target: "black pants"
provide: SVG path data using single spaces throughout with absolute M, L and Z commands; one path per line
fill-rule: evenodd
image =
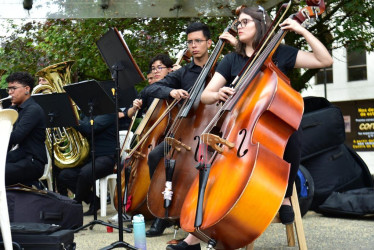
M 93 193 L 91 189 L 93 185 L 92 170 L 92 162 L 90 161 L 81 167 L 62 169 L 58 175 L 58 182 L 62 185 L 70 189 L 75 195 L 74 199 L 80 202 L 84 201 L 88 204 L 93 201 Z M 113 156 L 100 156 L 96 157 L 95 164 L 95 180 L 102 178 L 108 175 L 113 173 L 115 161 Z
M 299 167 L 300 163 L 301 153 L 302 129 L 300 127 L 299 130 L 295 131 L 290 137 L 286 146 L 284 155 L 283 159 L 289 163 L 291 164 L 287 190 L 286 191 L 285 197 L 289 197 L 292 195 L 293 185 L 295 181 Z
M 164 141 L 158 145 L 149 153 L 148 158 L 148 163 L 150 175 L 150 177 L 151 179 L 153 175 L 159 162 L 164 156 Z
M 42 176 L 44 172 L 45 164 L 38 160 L 33 159 L 32 156 L 24 156 L 26 157 L 18 160 L 11 159 L 13 157 L 7 157 L 5 169 L 5 181 L 6 185 L 10 185 L 20 183 L 24 184 L 28 184 L 35 181 L 38 181 L 41 176 Z

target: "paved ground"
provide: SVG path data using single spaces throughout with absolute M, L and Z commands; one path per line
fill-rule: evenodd
M 374 216 L 363 219 L 352 219 L 330 218 L 314 212 L 310 211 L 303 217 L 303 222 L 308 249 L 374 249 Z M 108 234 L 106 226 L 96 224 L 92 230 L 86 229 L 75 234 L 75 240 L 78 250 L 89 250 L 100 249 L 109 245 L 119 240 L 118 230 Z M 285 227 L 280 224 L 272 224 L 265 232 L 255 243 L 255 249 L 298 249 L 298 247 L 288 247 L 286 238 Z M 172 228 L 168 228 L 162 237 L 151 238 L 147 238 L 147 249 L 152 250 L 165 249 L 168 241 L 173 239 L 174 231 Z M 125 242 L 133 245 L 133 233 L 124 233 L 123 238 Z M 99 216 L 98 219 L 106 222 L 116 212 L 108 207 L 108 216 L 103 218 Z M 184 238 L 187 234 L 180 229 L 176 235 L 176 239 Z M 85 224 L 93 221 L 93 216 L 89 216 L 84 219 Z M 150 227 L 151 222 L 147 222 L 146 229 Z M 205 249 L 205 243 L 201 249 Z M 85 212 L 88 207 L 84 207 Z

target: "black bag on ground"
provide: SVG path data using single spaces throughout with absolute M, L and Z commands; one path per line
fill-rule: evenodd
M 40 223 L 11 223 L 11 227 L 12 241 L 20 245 L 22 249 L 27 250 L 37 250 L 41 249 L 46 250 L 61 250 L 59 249 L 73 250 L 76 248 L 76 244 L 74 242 L 74 230 L 60 230 L 60 226 Z M 0 249 L 4 249 L 3 244 L 0 244 Z M 0 235 L 0 241 L 2 241 L 1 234 Z
M 306 160 L 302 161 L 302 163 L 310 173 L 314 182 L 314 195 L 311 207 L 312 210 L 318 210 L 318 206 L 322 204 L 333 191 L 342 192 L 354 189 L 373 186 L 373 182 L 369 175 L 367 167 L 362 161 L 358 161 L 352 156 L 351 152 L 347 146 L 342 144 L 335 148 Z
M 355 189 L 340 193 L 338 192 L 333 192 L 318 209 L 322 214 L 329 216 L 359 216 L 370 215 L 374 214 L 374 188 L 363 188 L 359 189 Z
M 300 208 L 301 216 L 304 216 L 308 211 L 309 210 L 313 200 L 314 194 L 314 182 L 312 177 L 308 170 L 303 166 L 301 165 L 300 164 L 299 168 L 295 182 L 296 187 L 298 196 L 298 200 Z
M 10 222 L 29 222 L 51 224 L 55 224 L 61 226 L 61 229 L 74 229 L 83 225 L 83 210 L 82 205 L 69 198 L 50 191 L 40 190 L 35 189 L 20 185 L 13 186 L 9 186 L 6 190 Z
M 61 226 L 53 224 L 33 223 L 19 223 L 15 222 L 10 225 L 12 235 L 13 234 L 48 234 L 61 230 Z
M 300 126 L 302 127 L 303 135 L 301 153 L 302 160 L 312 157 L 322 152 L 327 151 L 345 142 L 345 132 L 343 116 L 340 109 L 330 103 L 327 99 L 320 97 L 304 97 L 304 103 L 305 109 Z

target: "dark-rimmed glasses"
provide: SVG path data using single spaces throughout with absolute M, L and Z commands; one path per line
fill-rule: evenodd
M 199 39 L 196 39 L 192 40 L 187 40 L 187 44 L 190 45 L 194 44 L 199 45 L 204 41 L 208 41 L 206 40 Z
M 158 72 L 163 70 L 161 69 L 168 68 L 166 66 L 164 67 L 160 65 L 156 67 L 152 67 L 151 70 L 153 71 L 157 71 Z
M 235 25 L 238 30 L 239 24 L 240 26 L 241 24 L 242 28 L 246 27 L 249 22 L 253 22 L 255 20 L 251 19 L 244 18 L 244 20 L 243 18 L 240 22 L 239 19 L 235 24 Z
M 9 93 L 14 91 L 19 88 L 26 87 L 24 86 L 21 86 L 17 87 L 10 87 L 6 88 L 6 91 L 9 95 Z

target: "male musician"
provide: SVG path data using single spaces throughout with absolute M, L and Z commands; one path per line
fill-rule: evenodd
M 144 91 L 144 95 L 155 97 L 155 98 L 166 99 L 170 97 L 177 99 L 183 98 L 184 99 L 189 97 L 188 90 L 193 86 L 209 57 L 208 50 L 212 43 L 208 26 L 199 22 L 197 22 L 189 25 L 186 30 L 187 36 L 187 42 L 188 48 L 193 56 L 193 61 L 180 69 L 168 75 L 163 79 L 147 87 Z M 148 156 L 148 162 L 151 178 L 160 160 L 164 155 L 164 143 L 160 143 Z M 166 227 L 170 225 L 169 221 L 157 218 L 151 227 L 146 233 L 147 237 L 158 236 L 162 234 Z
M 162 79 L 174 69 L 173 62 L 167 54 L 158 54 L 150 60 L 149 65 L 149 70 L 147 76 L 148 84 L 150 85 L 159 80 Z M 149 107 L 152 103 L 154 98 L 149 96 L 144 96 L 144 90 L 138 95 L 143 99 L 134 99 L 133 104 L 130 108 L 121 108 L 121 112 L 119 112 L 119 118 L 123 118 L 120 120 L 125 120 L 129 121 L 133 117 L 135 113 L 139 110 L 138 115 L 140 117 L 147 111 Z M 116 215 L 109 219 L 109 222 L 114 223 L 118 222 L 118 216 Z M 122 130 L 128 130 L 130 122 L 128 122 Z
M 145 95 L 145 89 L 154 83 L 162 79 L 167 75 L 173 71 L 173 62 L 167 54 L 158 54 L 150 60 L 149 65 L 150 72 L 147 76 L 148 81 L 149 85 L 139 93 L 142 99 L 135 99 L 133 102 L 133 106 L 123 112 L 130 118 L 135 114 L 137 110 L 141 110 L 140 114 L 141 113 L 145 113 L 151 104 L 154 98 L 151 96 Z M 143 104 L 144 101 L 144 106 Z
M 137 110 L 141 111 L 137 113 L 139 117 L 144 114 L 152 103 L 153 97 L 144 96 L 143 91 L 138 95 L 143 99 L 135 99 L 133 102 L 133 106 L 129 108 L 119 108 L 122 110 L 119 112 L 120 126 L 120 130 L 128 130 L 131 122 L 131 118 L 133 117 Z M 163 78 L 172 71 L 173 63 L 169 56 L 165 54 L 159 54 L 152 58 L 149 64 L 149 73 L 147 74 L 147 78 L 149 85 L 150 85 L 159 80 Z M 152 70 L 156 68 L 158 70 Z M 142 104 L 144 100 L 144 105 Z
M 41 85 L 45 85 L 49 84 L 49 83 L 47 79 L 42 77 L 39 77 L 38 80 L 38 84 Z
M 93 120 L 94 132 L 95 162 L 95 179 L 99 179 L 113 173 L 115 162 L 116 135 L 115 124 L 115 114 L 107 114 L 95 116 Z M 75 198 L 79 203 L 83 201 L 90 205 L 89 210 L 82 215 L 92 215 L 100 209 L 100 203 L 98 198 L 96 199 L 95 210 L 93 204 L 93 192 L 91 191 L 93 178 L 92 175 L 92 154 L 90 159 L 87 163 L 80 167 L 62 169 L 58 176 L 58 183 L 67 187 L 75 194 Z M 90 140 L 91 138 L 91 122 L 89 118 L 85 116 L 79 121 L 79 126 L 75 127 L 75 128 Z M 92 142 L 90 144 L 92 148 Z
M 155 79 L 152 71 L 149 71 L 147 75 L 147 80 L 149 84 L 151 84 L 155 82 Z
M 23 72 L 17 72 L 7 76 L 6 81 L 8 84 L 7 91 L 12 98 L 13 108 L 18 111 L 18 118 L 14 125 L 13 130 L 10 136 L 9 146 L 6 160 L 5 173 L 5 179 L 6 185 L 21 183 L 28 185 L 38 180 L 43 174 L 45 165 L 47 162 L 47 158 L 45 144 L 45 129 L 46 127 L 44 113 L 41 107 L 31 98 L 30 99 L 35 80 L 29 73 Z

